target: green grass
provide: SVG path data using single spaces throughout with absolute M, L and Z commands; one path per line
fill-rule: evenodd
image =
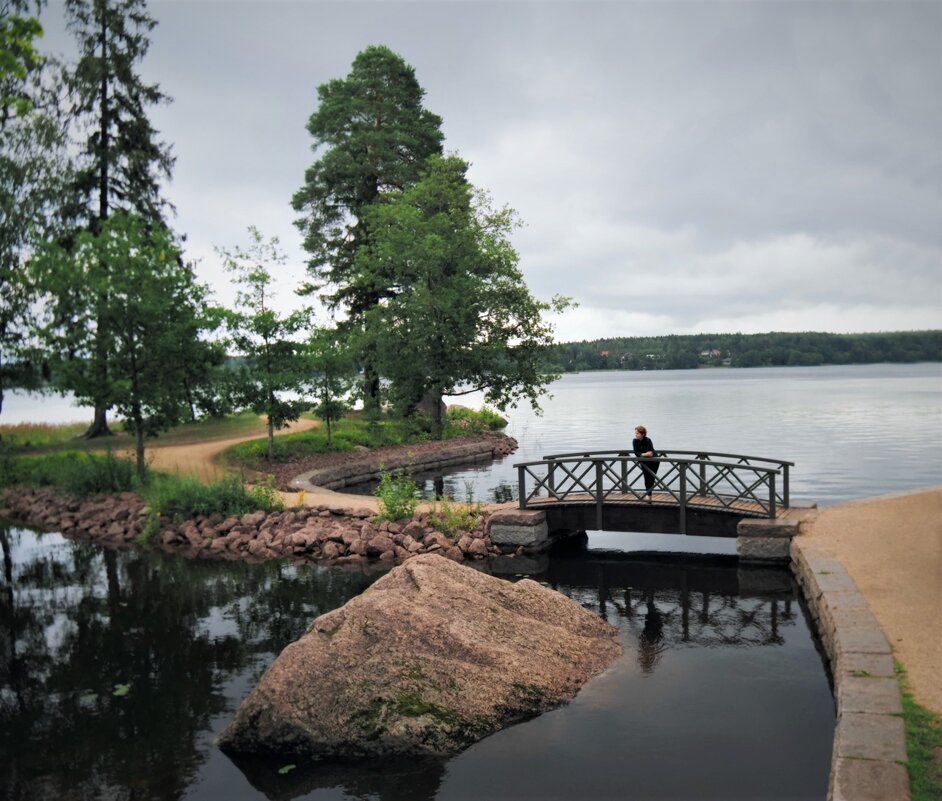
M 88 423 L 73 423 L 57 425 L 35 424 L 0 425 L 0 437 L 3 443 L 18 453 L 47 453 L 59 451 L 100 451 L 133 447 L 133 437 L 124 431 L 120 421 L 111 421 L 110 426 L 115 436 L 88 440 L 82 439 L 81 434 L 88 428 Z M 146 440 L 147 447 L 170 445 L 176 445 L 264 433 L 266 424 L 259 416 L 249 411 L 220 418 L 208 418 L 177 426 L 155 437 Z
M 169 518 L 179 521 L 197 516 L 217 513 L 227 516 L 237 516 L 257 510 L 272 511 L 283 507 L 271 481 L 264 484 L 246 488 L 239 476 L 230 475 L 216 481 L 205 483 L 191 476 L 180 474 L 157 474 L 141 491 L 151 515 Z
M 84 497 L 98 493 L 132 491 L 137 489 L 139 485 L 134 462 L 129 459 L 116 457 L 110 450 L 103 454 L 93 454 L 82 451 L 65 451 L 29 456 L 17 456 L 5 447 L 0 454 L 0 486 L 21 485 L 40 487 L 45 486 L 56 486 L 73 495 Z
M 417 420 L 383 419 L 373 426 L 355 412 L 332 425 L 332 444 L 328 449 L 326 426 L 322 425 L 316 428 L 290 434 L 275 435 L 274 462 L 288 462 L 331 451 L 349 451 L 359 447 L 373 448 L 409 444 L 430 439 L 429 434 Z M 506 421 L 494 412 L 486 408 L 480 411 L 450 408 L 444 428 L 443 438 L 447 439 L 504 428 Z M 221 455 L 221 461 L 231 465 L 258 468 L 267 457 L 267 437 L 261 437 L 232 446 Z M 307 413 L 301 417 L 311 418 Z
M 94 494 L 132 491 L 144 498 L 152 517 L 163 516 L 178 520 L 209 514 L 239 515 L 258 510 L 270 511 L 283 506 L 270 477 L 267 483 L 246 488 L 239 475 L 230 475 L 216 481 L 205 483 L 194 477 L 182 474 L 165 474 L 147 470 L 143 482 L 137 477 L 134 459 L 117 457 L 110 451 L 102 455 L 80 451 L 66 451 L 34 455 L 18 456 L 3 448 L 0 452 L 0 487 L 15 485 L 42 487 L 55 486 L 73 495 L 84 498 Z
M 335 451 L 350 451 L 359 446 L 370 448 L 406 444 L 428 439 L 428 435 L 415 423 L 398 420 L 385 420 L 372 427 L 363 418 L 349 417 L 332 424 L 332 447 L 328 450 L 326 425 L 290 434 L 275 435 L 275 462 L 293 461 L 312 455 Z M 243 442 L 229 448 L 220 457 L 226 463 L 254 467 L 267 457 L 267 436 Z
M 942 718 L 919 704 L 915 701 L 909 688 L 905 672 L 900 664 L 896 662 L 896 670 L 902 693 L 903 716 L 906 730 L 908 765 L 911 787 L 912 801 L 942 801 Z

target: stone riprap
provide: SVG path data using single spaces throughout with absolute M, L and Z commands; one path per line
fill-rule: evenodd
M 428 512 L 399 523 L 375 519 L 373 510 L 322 505 L 271 513 L 259 511 L 233 518 L 216 514 L 180 521 L 161 519 L 149 540 L 153 546 L 189 557 L 261 561 L 285 557 L 336 564 L 358 564 L 372 561 L 401 562 L 423 553 L 437 553 L 455 561 L 479 559 L 504 553 L 487 535 L 487 514 L 482 512 L 472 530 L 456 532 L 451 539 L 431 525 Z M 79 500 L 51 488 L 16 488 L 4 490 L 1 516 L 49 531 L 58 531 L 69 537 L 88 539 L 110 547 L 132 547 L 136 538 L 152 525 L 143 500 L 131 492 Z M 508 554 L 511 558 L 526 549 L 516 547 Z
M 321 759 L 453 753 L 510 724 L 531 717 L 571 699 L 589 678 L 599 673 L 622 652 L 614 628 L 569 599 L 526 578 L 513 584 L 433 555 L 421 555 L 396 568 L 342 607 L 317 618 L 302 638 L 284 648 L 219 737 L 219 746 L 232 753 L 306 756 Z
M 891 647 L 862 595 L 841 563 L 826 552 L 805 544 L 798 536 L 791 541 L 792 570 L 802 589 L 829 662 L 834 684 L 837 717 L 832 755 L 832 766 L 828 801 L 909 801 L 910 795 L 905 734 L 899 685 L 895 673 Z

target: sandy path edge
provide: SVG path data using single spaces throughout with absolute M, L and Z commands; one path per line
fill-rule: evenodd
M 176 445 L 152 445 L 146 448 L 145 459 L 153 469 L 166 472 L 188 473 L 203 479 L 216 479 L 225 474 L 228 470 L 215 462 L 215 458 L 224 450 L 236 444 L 268 435 L 263 431 L 238 436 Z M 282 434 L 305 430 L 319 425 L 319 421 L 300 419 L 275 433 Z M 134 451 L 133 447 L 116 452 L 133 458 Z
M 942 715 L 942 542 L 942 487 L 927 489 L 856 501 L 822 509 L 816 519 L 803 526 L 802 539 L 832 554 L 842 563 L 864 596 L 893 648 L 895 656 L 906 670 L 915 697 L 923 705 Z

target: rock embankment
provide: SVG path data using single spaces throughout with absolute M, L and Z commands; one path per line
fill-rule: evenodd
M 316 619 L 305 634 L 282 651 L 220 736 L 219 745 L 228 752 L 302 755 L 319 759 L 453 753 L 510 724 L 531 717 L 571 699 L 587 680 L 600 672 L 623 651 L 615 639 L 616 630 L 564 596 L 527 579 L 513 584 L 431 555 L 419 556 L 396 568 L 345 605 Z
M 470 531 L 457 532 L 450 538 L 431 526 L 428 512 L 401 523 L 373 519 L 373 511 L 319 506 L 276 512 L 257 511 L 237 517 L 214 514 L 181 521 L 150 518 L 143 500 L 131 492 L 79 500 L 51 488 L 14 488 L 4 491 L 1 516 L 70 537 L 90 540 L 113 547 L 129 546 L 146 532 L 151 545 L 189 557 L 234 559 L 256 561 L 287 557 L 338 564 L 362 563 L 376 559 L 399 563 L 421 553 L 436 553 L 455 561 L 481 558 L 502 553 L 487 534 L 487 515 L 481 514 Z
M 261 477 L 268 474 L 274 475 L 276 486 L 285 491 L 328 489 L 336 490 L 376 479 L 382 469 L 393 471 L 401 468 L 409 472 L 444 470 L 457 465 L 470 464 L 502 458 L 516 451 L 518 444 L 516 440 L 500 432 L 487 432 L 444 441 L 432 440 L 360 451 L 336 451 L 308 456 L 291 462 L 270 464 L 266 462 L 255 465 Z

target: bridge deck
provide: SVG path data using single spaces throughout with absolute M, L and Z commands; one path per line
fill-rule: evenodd
M 724 502 L 714 496 L 690 495 L 687 500 L 688 507 L 733 511 L 749 516 L 767 517 L 768 513 L 759 503 L 738 499 L 730 499 Z M 639 499 L 637 493 L 623 493 L 611 492 L 604 497 L 605 506 L 655 506 L 663 508 L 679 508 L 678 502 L 671 494 L 664 492 L 653 492 L 650 505 L 645 499 Z M 543 506 L 574 505 L 596 505 L 596 499 L 591 493 L 568 493 L 563 500 L 552 497 L 531 497 L 527 503 L 527 508 L 539 508 Z M 779 507 L 776 511 L 779 518 L 784 517 L 788 509 Z

